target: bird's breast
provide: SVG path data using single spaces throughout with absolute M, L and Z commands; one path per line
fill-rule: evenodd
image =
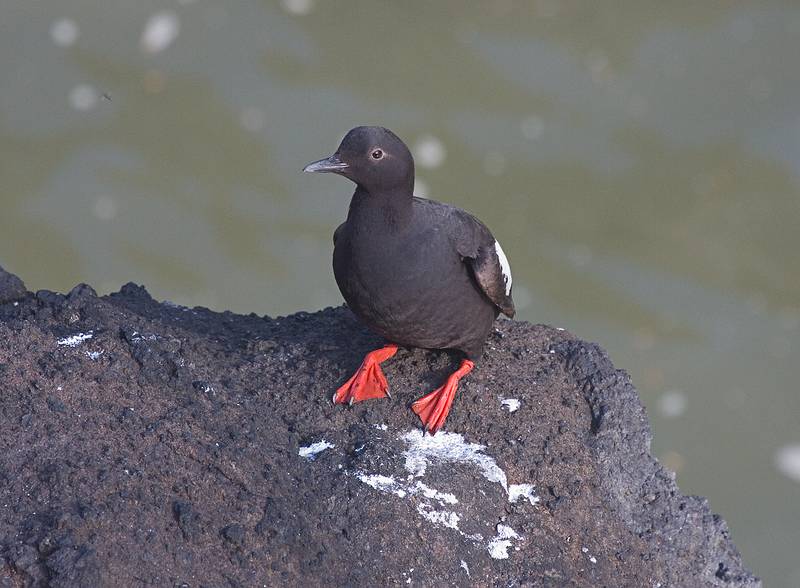
M 466 270 L 458 255 L 439 239 L 435 231 L 429 231 L 430 234 L 361 239 L 353 236 L 337 243 L 334 252 L 334 271 L 338 285 L 348 305 L 368 323 L 377 324 L 393 324 L 420 319 L 427 309 L 436 310 L 448 296 L 447 290 L 467 279 Z

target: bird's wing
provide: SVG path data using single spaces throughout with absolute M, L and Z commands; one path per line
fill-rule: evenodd
M 484 224 L 466 211 L 449 205 L 423 199 L 421 205 L 436 208 L 436 212 L 449 220 L 443 224 L 449 228 L 449 235 L 463 261 L 471 269 L 478 286 L 495 306 L 504 314 L 511 319 L 516 312 L 511 294 L 512 286 L 512 277 L 509 263 L 501 246 Z

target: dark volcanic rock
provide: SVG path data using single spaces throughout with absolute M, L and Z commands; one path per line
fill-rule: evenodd
M 271 319 L 158 304 L 140 287 L 128 284 L 117 294 L 99 299 L 87 285 L 66 294 L 20 292 L 12 275 L 0 272 L 0 547 L 0 586 L 375 586 L 379 585 L 538 586 L 759 586 L 743 566 L 724 523 L 701 498 L 682 496 L 669 473 L 649 455 L 650 434 L 646 416 L 627 374 L 614 368 L 603 351 L 559 330 L 520 322 L 500 321 L 479 366 L 464 382 L 442 433 L 424 437 L 408 404 L 440 383 L 458 359 L 448 354 L 406 349 L 384 365 L 394 397 L 344 408 L 331 405 L 330 395 L 377 342 L 344 307 Z
M 19 300 L 25 296 L 27 292 L 24 283 L 16 276 L 6 271 L 0 265 L 0 304 Z

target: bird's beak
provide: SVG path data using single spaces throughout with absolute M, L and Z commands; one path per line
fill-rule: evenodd
M 308 164 L 303 170 L 303 172 L 314 173 L 340 173 L 347 169 L 349 166 L 339 158 L 338 154 L 335 154 L 327 158 Z

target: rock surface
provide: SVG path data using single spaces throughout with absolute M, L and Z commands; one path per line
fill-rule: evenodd
M 722 519 L 710 512 L 704 498 L 682 496 L 669 473 L 649 455 L 650 434 L 645 412 L 626 373 L 615 369 L 602 349 L 557 329 L 501 320 L 478 367 L 463 383 L 442 434 L 424 437 L 408 404 L 440 383 L 457 362 L 455 355 L 404 349 L 384 366 L 394 397 L 345 408 L 330 404 L 331 392 L 356 368 L 363 354 L 379 343 L 344 307 L 274 319 L 185 308 L 153 301 L 143 288 L 130 284 L 102 299 L 84 285 L 65 295 L 48 292 L 26 293 L 20 282 L 0 269 L 0 586 L 429 586 L 760 586 L 743 566 Z

